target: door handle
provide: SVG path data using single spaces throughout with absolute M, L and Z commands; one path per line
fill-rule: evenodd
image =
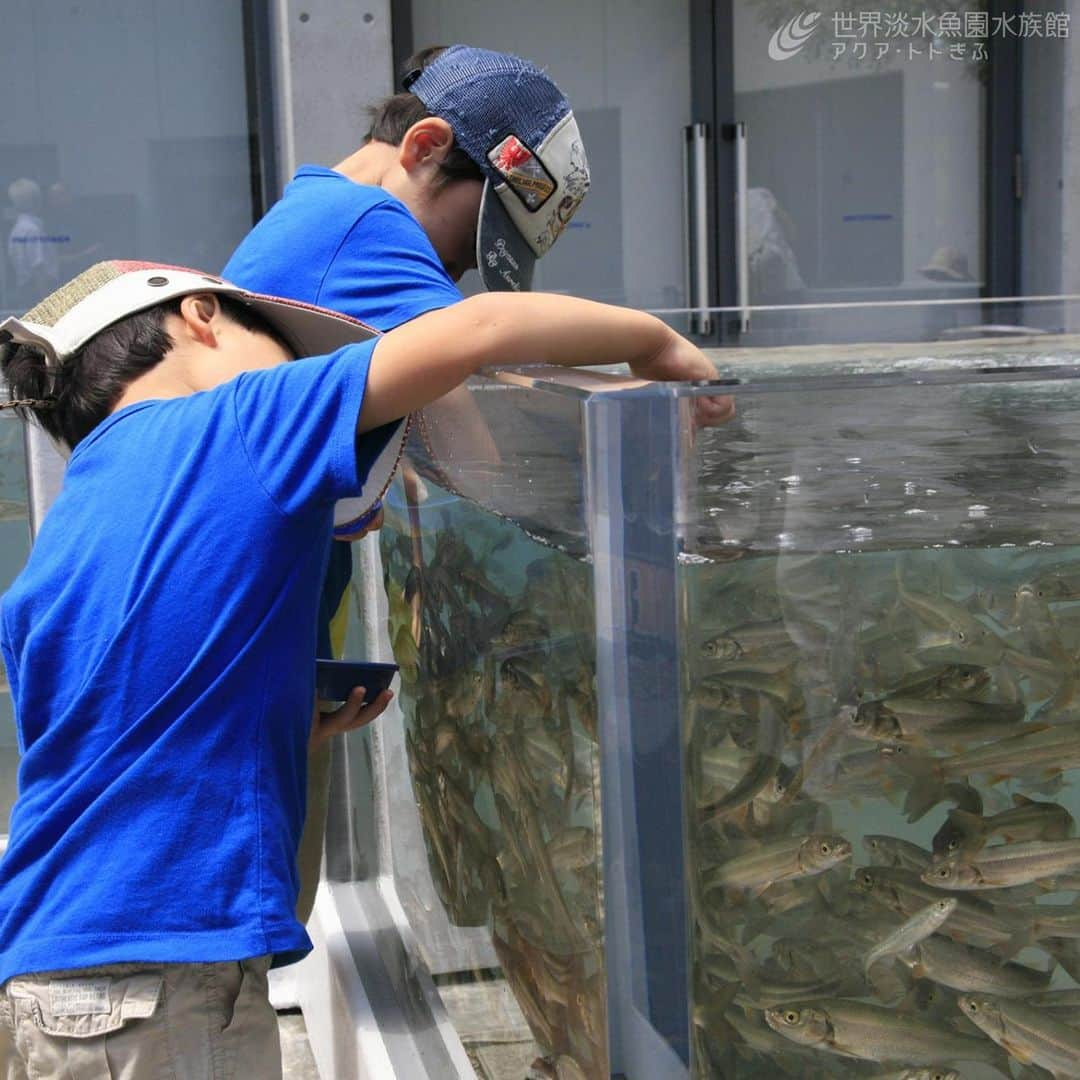
M 684 219 L 684 237 L 687 256 L 686 275 L 686 293 L 690 315 L 690 331 L 700 335 L 712 334 L 713 323 L 709 308 L 710 295 L 709 262 L 708 193 L 707 178 L 708 126 L 703 123 L 693 123 L 684 128 L 684 179 L 686 191 Z
M 735 122 L 734 126 L 735 162 L 736 283 L 740 333 L 746 334 L 750 328 L 750 278 L 748 232 L 748 153 L 747 126 L 745 122 Z

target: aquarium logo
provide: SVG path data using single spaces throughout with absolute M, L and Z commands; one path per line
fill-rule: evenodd
M 779 61 L 789 58 L 799 52 L 817 29 L 822 16 L 821 12 L 806 12 L 796 16 L 784 24 L 773 34 L 768 46 L 768 53 L 771 59 Z

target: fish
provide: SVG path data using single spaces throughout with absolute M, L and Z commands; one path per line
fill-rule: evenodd
M 1056 802 L 1038 802 L 1018 793 L 1012 795 L 1014 806 L 995 815 L 984 817 L 955 809 L 949 811 L 946 821 L 934 836 L 932 846 L 935 855 L 944 856 L 959 853 L 974 853 L 979 851 L 991 836 L 1000 835 L 1007 841 L 1064 839 L 1071 836 L 1075 824 L 1071 814 Z
M 927 1066 L 925 1067 L 910 1067 L 884 1073 L 876 1073 L 868 1080 L 962 1080 L 961 1075 L 958 1071 L 941 1066 Z
M 868 953 L 864 962 L 864 972 L 868 975 L 874 963 L 891 956 L 906 952 L 925 938 L 935 933 L 956 909 L 958 901 L 954 898 L 945 898 L 935 901 L 916 912 Z
M 992 676 L 986 668 L 971 664 L 954 663 L 935 665 L 915 671 L 889 688 L 887 696 L 898 696 L 921 699 L 968 697 L 979 693 L 989 685 Z
M 1049 603 L 1057 603 L 1076 600 L 1080 600 L 1080 568 L 1068 566 L 1062 569 L 1045 572 L 1027 584 L 1039 598 Z
M 1003 961 L 986 950 L 956 942 L 946 937 L 936 935 L 918 943 L 899 957 L 916 978 L 926 978 L 956 990 L 993 994 L 1009 997 L 1021 997 L 1048 989 L 1053 973 L 1053 964 L 1049 970 L 1042 970 L 1011 961 Z
M 1071 667 L 1071 659 L 1062 641 L 1060 631 L 1046 601 L 1032 585 L 1022 585 L 1017 589 L 1011 621 L 1020 628 L 1027 652 L 1033 656 Z
M 916 844 L 896 837 L 878 834 L 867 834 L 863 839 L 863 845 L 869 853 L 872 865 L 893 866 L 915 871 L 920 873 L 931 865 L 932 853 Z
M 959 1006 L 963 1015 L 1023 1065 L 1033 1064 L 1045 1069 L 1055 1077 L 1080 1077 L 1080 1029 L 1064 1023 L 1033 1007 L 991 995 L 967 994 L 960 997 Z
M 996 661 L 1003 655 L 1006 645 L 993 631 L 962 606 L 943 596 L 935 596 L 905 589 L 898 579 L 897 588 L 899 601 L 918 618 L 930 627 L 943 632 L 944 638 L 939 644 L 949 644 L 974 656 L 978 654 Z M 978 666 L 987 666 L 978 661 L 972 661 Z
M 861 704 L 851 721 L 850 734 L 860 738 L 882 741 L 913 740 L 994 738 L 1009 734 L 1023 718 L 1026 710 L 1022 703 L 1010 704 L 990 703 L 957 699 L 922 699 L 897 696 Z
M 922 873 L 922 881 L 936 887 L 954 890 L 975 890 L 1013 887 L 1051 878 L 1080 869 L 1080 838 L 1056 841 L 1034 841 L 983 848 L 974 855 L 955 855 L 934 864 Z
M 1000 945 L 1014 941 L 1018 935 L 1030 932 L 1033 918 L 1029 912 L 1018 908 L 992 904 L 981 897 L 962 893 L 954 896 L 958 905 L 942 930 L 950 936 L 973 944 Z M 941 891 L 924 883 L 917 874 L 896 868 L 878 867 L 858 867 L 853 874 L 853 885 L 856 891 L 869 896 L 877 903 L 907 917 L 926 905 L 942 897 Z
M 709 869 L 703 876 L 703 889 L 706 894 L 718 888 L 760 889 L 778 882 L 819 874 L 850 858 L 852 851 L 850 843 L 840 835 L 812 834 L 804 837 L 793 837 L 768 843 Z
M 989 774 L 996 777 L 1023 776 L 1033 773 L 1047 776 L 1080 766 L 1080 721 L 1058 725 L 1026 725 L 1026 729 L 1013 736 L 941 759 L 938 765 L 939 772 L 946 777 L 966 776 L 970 774 Z
M 771 754 L 759 753 L 753 757 L 744 774 L 734 786 L 722 796 L 706 804 L 702 809 L 701 819 L 703 823 L 714 822 L 733 813 L 759 796 L 778 775 L 782 765 L 781 759 Z M 775 802 L 782 796 L 782 792 L 774 788 L 769 800 Z
M 597 859 L 599 845 L 594 830 L 585 826 L 573 826 L 565 829 L 547 842 L 547 852 L 553 868 L 557 871 L 581 869 L 594 863 Z
M 765 1020 L 773 1030 L 794 1042 L 850 1058 L 887 1063 L 892 1062 L 910 1065 L 930 1065 L 942 1061 L 961 1061 L 984 1062 L 999 1066 L 1004 1065 L 1005 1055 L 984 1039 L 958 1034 L 931 1024 L 923 1019 L 901 1014 L 887 1008 L 851 1001 L 824 1001 L 808 1006 L 797 1004 L 780 1005 L 765 1010 Z

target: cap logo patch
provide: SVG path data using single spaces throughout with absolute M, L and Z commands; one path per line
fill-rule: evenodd
M 534 153 L 514 135 L 509 135 L 491 149 L 487 155 L 488 161 L 530 212 L 541 208 L 556 189 L 556 182 Z

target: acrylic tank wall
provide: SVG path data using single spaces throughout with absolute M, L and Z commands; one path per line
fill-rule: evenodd
M 448 1012 L 480 1076 L 627 1077 L 925 1076 L 1019 1076 L 1023 1061 L 1062 1077 L 1080 1073 L 1080 850 L 1073 819 L 1080 813 L 1080 382 L 1075 339 L 1049 338 L 1003 348 L 985 344 L 915 357 L 793 355 L 788 363 L 720 362 L 736 416 L 721 428 L 694 430 L 693 387 L 638 386 L 611 376 L 517 369 L 474 380 L 468 394 L 429 413 L 380 535 L 391 642 L 402 671 L 404 750 L 424 848 L 410 868 L 395 854 L 397 890 Z

